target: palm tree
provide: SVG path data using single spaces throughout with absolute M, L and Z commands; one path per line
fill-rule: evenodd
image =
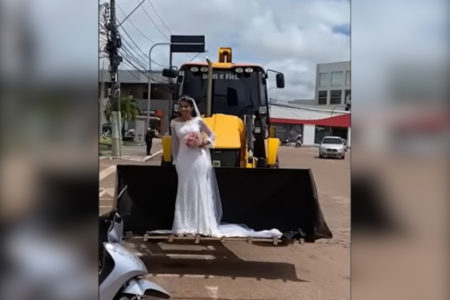
M 125 134 L 125 121 L 128 121 L 135 120 L 137 116 L 141 114 L 137 101 L 132 97 L 134 96 L 130 95 L 126 97 L 122 97 L 120 101 L 120 106 L 122 125 L 122 138 Z M 109 123 L 110 121 L 112 110 L 110 103 L 109 102 L 104 112 L 106 119 L 107 119 Z
M 134 96 L 129 96 L 121 100 L 120 105 L 121 112 L 122 126 L 122 137 L 124 137 L 125 133 L 125 121 L 133 121 L 137 119 L 135 118 L 141 114 L 137 101 L 132 97 Z

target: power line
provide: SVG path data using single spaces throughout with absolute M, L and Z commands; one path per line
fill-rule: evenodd
M 121 50 L 120 54 L 127 58 L 128 60 L 133 62 L 134 64 L 138 66 L 138 69 L 143 70 L 145 70 L 144 66 L 133 56 L 126 51 L 125 50 Z
M 153 40 L 140 30 L 138 26 L 133 22 L 129 19 L 125 20 L 132 24 L 134 28 L 143 36 L 152 43 L 156 43 Z M 118 5 L 117 5 L 121 12 L 125 15 L 125 13 L 122 8 Z M 123 25 L 119 26 L 122 27 L 123 27 Z
M 133 47 L 129 44 L 127 40 L 123 39 L 123 44 L 124 48 L 131 52 L 135 56 L 140 58 L 139 61 L 142 59 L 145 63 L 144 64 L 145 66 L 148 62 L 148 56 L 147 56 L 144 54 L 139 53 L 135 51 L 134 51 Z
M 144 7 L 145 6 L 141 6 L 142 9 L 149 19 L 153 24 L 155 27 L 163 37 L 167 40 L 169 40 L 169 39 L 165 33 L 163 33 L 151 17 L 147 11 Z
M 144 66 L 146 66 L 146 63 L 145 63 L 138 57 L 127 47 L 123 47 L 123 52 L 124 52 L 130 56 L 127 58 L 131 59 L 143 69 L 148 69 Z M 124 44 L 123 46 L 125 46 Z
M 147 75 L 147 73 L 138 68 L 138 67 L 126 57 L 124 56 L 125 61 L 126 61 L 132 66 L 136 69 L 135 70 L 145 75 L 146 77 Z
M 129 47 L 130 47 L 131 47 L 126 40 L 122 40 L 126 43 L 122 46 L 124 46 L 124 49 L 128 50 L 128 52 L 131 52 L 137 61 L 139 61 L 141 66 L 143 65 L 147 66 L 142 68 L 144 69 L 148 69 L 148 56 L 145 57 L 144 60 L 142 60 L 142 55 L 140 55 L 137 53 L 132 51 Z M 163 65 L 157 62 L 152 59 L 152 63 L 153 63 L 161 67 L 168 67 L 165 65 Z M 129 46 L 128 48 L 127 45 Z M 145 61 L 145 63 L 143 62 L 144 61 Z
M 127 58 L 128 62 L 133 63 L 133 64 L 136 68 L 136 70 L 146 70 L 142 64 L 131 54 L 124 49 L 122 50 L 121 51 L 121 55 L 122 55 Z
M 141 53 L 136 52 L 129 48 L 133 48 L 133 46 L 128 43 L 127 40 L 123 39 L 121 40 L 125 43 L 124 44 L 123 46 L 129 51 L 135 54 L 136 57 L 139 57 L 145 61 L 145 63 L 142 63 L 142 61 L 138 59 L 141 63 L 141 64 L 146 65 L 148 64 L 148 55 Z M 166 65 L 161 64 L 152 59 L 152 63 L 153 63 L 161 67 L 166 67 Z
M 151 1 L 147 1 L 150 5 L 157 16 L 161 22 L 167 30 L 169 33 L 170 34 L 172 33 L 171 29 L 168 26 L 160 16 L 153 4 L 152 5 Z
M 137 75 L 132 72 L 135 71 L 136 71 L 140 73 L 146 77 L 147 79 L 148 77 L 148 72 L 140 69 L 136 67 L 136 66 L 129 62 L 128 61 L 126 57 L 124 63 L 125 64 L 126 64 L 130 67 L 134 69 L 132 70 L 125 70 L 131 73 L 135 78 L 140 80 L 140 78 L 136 76 Z M 158 79 L 158 77 L 153 74 L 153 72 L 152 70 L 151 79 L 154 81 Z
M 198 53 L 193 57 L 188 61 L 190 62 L 192 61 L 201 54 L 203 53 L 201 52 Z
M 142 51 L 140 52 L 144 54 L 142 55 L 146 55 L 145 53 L 133 39 L 130 35 L 125 29 L 126 28 L 122 27 L 119 29 L 124 32 L 128 37 L 130 40 L 136 47 L 139 51 Z
M 129 63 L 125 60 L 124 62 L 124 66 L 125 65 L 132 68 L 132 70 L 128 69 L 123 69 L 121 70 L 126 71 L 130 74 L 135 78 L 138 80 L 140 80 L 140 78 L 141 77 L 137 76 L 136 71 L 144 75 L 148 78 L 148 75 L 143 72 L 144 71 L 137 70 Z
M 133 39 L 130 34 L 126 31 L 126 30 L 123 26 L 119 29 L 122 30 L 125 34 L 141 53 L 143 54 L 147 61 L 148 61 L 148 56 L 139 46 Z M 152 63 L 153 63 L 162 67 L 166 67 L 164 65 L 157 62 L 152 59 Z M 123 37 L 122 40 L 124 40 Z
M 125 71 L 131 75 L 138 80 L 140 79 L 136 74 L 134 70 L 126 69 L 121 69 L 119 70 Z M 131 66 L 133 68 L 127 61 L 122 62 L 125 63 L 123 64 L 130 67 Z

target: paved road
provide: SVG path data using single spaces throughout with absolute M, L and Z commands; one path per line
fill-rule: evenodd
M 350 299 L 350 163 L 348 154 L 345 160 L 318 159 L 316 148 L 304 148 L 282 147 L 280 151 L 280 164 L 282 168 L 312 168 L 322 209 L 326 220 L 334 236 L 332 240 L 320 240 L 313 244 L 295 244 L 286 246 L 258 245 L 235 241 L 215 242 L 202 242 L 198 245 L 191 242 L 181 243 L 149 242 L 145 243 L 138 239 L 128 239 L 125 244 L 143 259 L 150 271 L 149 278 L 165 287 L 172 295 L 173 299 L 330 299 Z M 143 157 L 136 156 L 134 160 L 100 160 L 101 184 L 104 193 L 100 198 L 100 211 L 106 211 L 111 207 L 114 182 L 114 165 L 118 163 L 148 164 L 155 165 L 159 164 L 160 156 L 155 157 L 149 161 L 143 163 Z

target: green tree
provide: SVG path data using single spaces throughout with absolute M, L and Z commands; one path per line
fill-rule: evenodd
M 122 137 L 124 136 L 125 132 L 125 121 L 128 121 L 135 120 L 137 116 L 141 114 L 137 101 L 131 95 L 126 97 L 121 97 L 120 102 L 120 107 L 122 123 Z M 107 107 L 106 107 L 104 112 L 105 116 L 109 123 L 110 122 L 111 122 L 112 107 L 110 103 L 108 103 Z

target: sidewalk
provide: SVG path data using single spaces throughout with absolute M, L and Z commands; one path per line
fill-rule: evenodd
M 160 165 L 161 153 L 161 139 L 154 139 L 151 153 L 153 154 L 149 156 L 146 155 L 146 144 L 130 144 L 122 146 L 122 156 L 119 158 L 112 158 L 110 151 L 103 156 L 99 156 L 99 213 L 101 214 L 110 210 L 113 205 L 115 180 L 116 166 L 122 164 L 154 165 Z
M 131 144 L 127 143 L 121 147 L 122 154 L 120 159 L 113 159 L 116 160 L 125 160 L 145 162 L 145 158 L 147 157 L 146 152 L 146 147 L 145 143 L 140 144 L 136 143 Z M 161 139 L 154 139 L 152 145 L 151 154 L 154 154 L 161 150 Z M 113 160 L 111 156 L 111 151 L 103 151 L 103 155 L 99 155 L 99 160 L 103 160 L 107 159 L 109 160 Z

